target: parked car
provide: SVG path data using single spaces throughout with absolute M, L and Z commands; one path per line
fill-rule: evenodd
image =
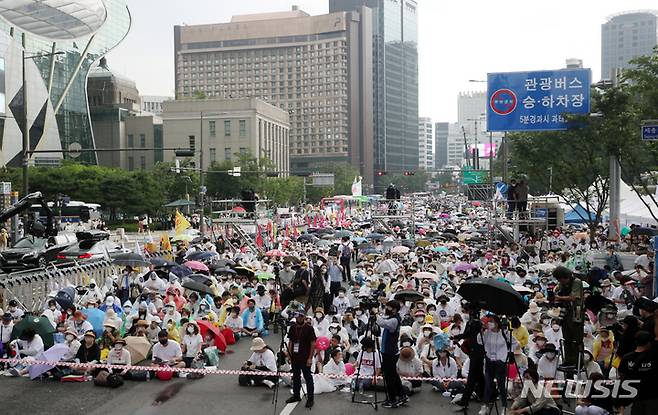
M 57 254 L 57 262 L 84 261 L 96 259 L 111 258 L 118 254 L 130 252 L 130 250 L 126 249 L 119 245 L 109 240 L 109 233 L 102 231 L 93 230 L 91 231 L 78 232 L 76 235 L 80 241 Z
M 29 235 L 18 240 L 12 247 L 5 250 L 0 253 L 0 268 L 6 272 L 23 269 L 39 267 L 43 267 L 56 260 L 59 253 L 77 243 L 77 239 L 75 234 L 58 234 L 58 235 L 46 238 L 42 238 Z

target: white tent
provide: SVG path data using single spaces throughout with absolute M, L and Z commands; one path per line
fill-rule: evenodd
M 620 223 L 622 226 L 631 224 L 646 225 L 656 225 L 656 222 L 651 213 L 658 218 L 658 208 L 655 202 L 651 200 L 651 197 L 647 195 L 643 196 L 638 195 L 629 185 L 622 181 L 620 191 Z

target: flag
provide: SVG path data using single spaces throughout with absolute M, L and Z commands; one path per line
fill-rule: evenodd
M 257 230 L 255 242 L 258 247 L 261 248 L 263 247 L 263 240 L 261 232 L 262 232 L 260 225 L 257 225 Z
M 352 194 L 352 196 L 362 196 L 362 178 L 363 177 L 359 176 L 355 178 L 351 188 Z
M 187 229 L 191 227 L 191 226 L 189 222 L 184 216 L 184 215 L 177 210 L 176 212 L 175 219 L 175 229 L 176 235 L 180 235 L 181 234 Z
M 171 241 L 170 240 L 168 233 L 164 232 L 166 233 L 163 233 L 160 239 L 160 249 L 163 251 L 172 251 Z
M 288 224 L 286 224 L 285 229 L 285 237 L 288 238 L 290 237 L 290 225 Z

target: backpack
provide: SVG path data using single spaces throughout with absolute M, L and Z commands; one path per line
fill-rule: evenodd
M 341 258 L 350 259 L 352 254 L 352 249 L 349 244 L 345 244 L 347 245 L 343 245 L 343 248 L 341 254 Z

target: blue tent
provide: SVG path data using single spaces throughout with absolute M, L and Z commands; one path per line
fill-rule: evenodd
M 565 214 L 565 224 L 582 224 L 594 221 L 596 217 L 596 213 L 588 212 L 582 205 L 576 205 L 573 210 Z

